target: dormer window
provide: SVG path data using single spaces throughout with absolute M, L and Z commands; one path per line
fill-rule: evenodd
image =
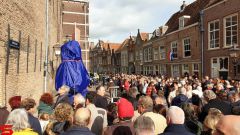
M 190 16 L 183 16 L 179 18 L 179 29 L 180 29 L 184 28 L 188 20 L 189 18 L 190 20 Z

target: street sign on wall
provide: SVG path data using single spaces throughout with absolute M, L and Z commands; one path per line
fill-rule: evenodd
M 10 39 L 9 41 L 9 45 L 11 48 L 18 49 L 20 48 L 20 43 L 16 41 Z

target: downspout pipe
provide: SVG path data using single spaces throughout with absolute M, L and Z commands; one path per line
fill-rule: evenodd
M 46 4 L 45 7 L 46 5 L 46 13 L 45 11 L 46 15 L 45 13 L 46 19 L 46 23 L 45 38 L 45 55 L 44 70 L 44 94 L 47 90 L 47 82 L 48 78 L 47 80 L 48 68 L 48 46 L 49 38 L 48 40 L 49 30 L 49 22 L 48 18 L 49 20 L 48 16 L 49 12 L 48 14 L 49 10 L 48 8 L 49 2 L 49 0 L 45 0 Z
M 202 9 L 200 12 L 200 32 L 201 46 L 201 76 L 203 79 L 205 70 L 204 67 L 205 63 L 204 62 L 204 30 L 205 32 L 204 27 L 204 12 Z

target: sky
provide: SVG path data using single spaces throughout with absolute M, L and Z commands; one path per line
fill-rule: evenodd
M 179 11 L 182 4 L 184 0 L 90 0 L 89 15 L 90 22 L 89 26 L 90 30 L 90 41 L 94 41 L 96 43 L 99 39 L 108 42 L 117 43 L 121 43 L 127 38 L 131 35 L 135 37 L 139 28 L 141 33 L 142 32 L 152 33 L 157 28 L 164 25 L 171 16 L 173 14 Z M 196 0 L 185 0 L 187 5 Z

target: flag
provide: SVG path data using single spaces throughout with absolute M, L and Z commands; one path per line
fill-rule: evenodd
M 173 52 L 171 51 L 169 51 L 168 56 L 169 61 L 173 61 Z

